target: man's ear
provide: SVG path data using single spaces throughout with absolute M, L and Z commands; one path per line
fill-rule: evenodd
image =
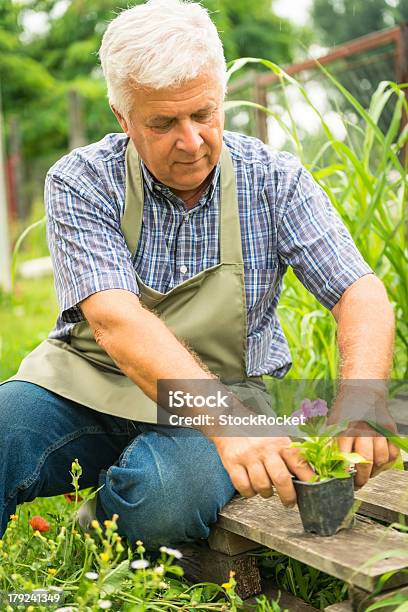
M 111 104 L 110 106 L 118 121 L 123 131 L 128 135 L 128 124 L 124 117 L 120 114 L 118 110 Z

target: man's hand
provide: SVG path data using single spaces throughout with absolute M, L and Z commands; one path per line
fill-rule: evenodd
M 399 450 L 383 436 L 372 429 L 365 420 L 376 422 L 391 431 L 398 432 L 395 423 L 388 410 L 386 396 L 386 389 L 379 390 L 380 385 L 372 381 L 343 381 L 343 386 L 330 412 L 328 424 L 338 423 L 342 421 L 348 421 L 348 428 L 339 435 L 339 447 L 342 452 L 357 452 L 371 463 L 365 464 L 357 464 L 355 481 L 356 487 L 362 487 L 369 479 L 390 466 L 397 458 L 399 454 Z
M 355 479 L 355 483 L 357 487 L 362 487 L 369 479 L 390 466 L 397 458 L 399 454 L 398 449 L 384 437 L 379 434 L 370 428 L 368 424 L 362 421 L 350 422 L 348 430 L 339 435 L 339 447 L 341 451 L 348 452 L 355 451 L 372 463 L 366 464 L 356 464 L 357 473 Z M 395 425 L 388 424 L 387 429 L 396 431 Z
M 298 449 L 290 448 L 291 440 L 287 437 L 268 438 L 264 437 L 211 437 L 217 449 L 223 464 L 229 475 L 234 486 L 240 494 L 246 497 L 251 497 L 259 493 L 262 497 L 267 498 L 273 495 L 273 487 L 275 487 L 282 502 L 286 506 L 293 506 L 296 502 L 296 495 L 291 476 L 293 473 L 299 480 L 309 481 L 315 474 L 309 465 L 301 456 Z

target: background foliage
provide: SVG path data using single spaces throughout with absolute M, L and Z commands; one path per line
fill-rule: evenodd
M 314 0 L 312 11 L 313 22 L 318 30 L 318 36 L 321 37 L 321 42 L 329 46 L 339 44 L 370 33 L 375 32 L 402 22 L 408 20 L 408 0 L 366 0 L 362 1 L 352 0 Z
M 98 140 L 106 134 L 120 129 L 107 103 L 103 78 L 97 55 L 103 33 L 108 23 L 120 9 L 127 8 L 129 2 L 122 0 L 95 0 L 88 2 L 81 0 L 29 0 L 22 2 L 3 0 L 0 4 L 0 82 L 2 90 L 3 110 L 8 128 L 17 120 L 21 136 L 26 178 L 25 198 L 29 200 L 27 209 L 34 198 L 42 193 L 44 175 L 50 165 L 67 151 L 69 132 L 67 93 L 74 89 L 83 97 L 85 122 L 85 140 L 90 142 Z M 203 4 L 209 9 L 222 37 L 227 59 L 231 60 L 243 55 L 265 55 L 283 63 L 293 61 L 295 47 L 295 29 L 288 21 L 278 18 L 271 12 L 269 0 L 259 0 L 248 7 L 246 0 L 204 0 Z M 24 29 L 24 24 L 37 15 L 47 18 L 47 26 L 44 32 L 35 35 Z M 141 0 L 135 0 L 131 5 L 140 4 Z

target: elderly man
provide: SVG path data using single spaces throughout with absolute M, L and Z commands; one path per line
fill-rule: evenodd
M 391 361 L 394 327 L 393 314 L 383 286 L 364 261 L 322 190 L 291 154 L 274 154 L 257 139 L 224 130 L 223 103 L 226 87 L 226 68 L 220 38 L 204 7 L 179 0 L 153 0 L 120 13 L 108 27 L 99 50 L 111 107 L 124 133 L 109 134 L 100 141 L 72 152 L 54 164 L 45 180 L 49 246 L 53 260 L 60 315 L 51 336 L 24 360 L 17 374 L 0 388 L 1 444 L 0 506 L 2 511 L 1 534 L 17 504 L 42 496 L 56 495 L 69 490 L 69 467 L 76 456 L 83 468 L 82 486 L 100 486 L 95 511 L 99 521 L 118 513 L 120 532 L 131 540 L 142 539 L 148 548 L 206 538 L 218 512 L 237 491 L 245 496 L 271 496 L 274 486 L 285 506 L 296 502 L 291 473 L 306 481 L 314 474 L 285 436 L 228 436 L 199 426 L 193 429 L 157 424 L 155 411 L 158 380 L 206 381 L 214 387 L 230 383 L 240 398 L 239 389 L 262 389 L 262 374 L 283 378 L 290 367 L 289 349 L 275 312 L 285 271 L 290 264 L 301 281 L 332 313 L 337 322 L 343 380 L 387 379 Z M 358 467 L 357 484 L 363 484 L 375 468 L 395 458 L 396 449 L 361 425 L 360 434 L 341 438 L 342 448 L 357 450 L 373 463 Z M 382 385 L 365 395 L 366 404 L 384 402 Z M 335 405 L 339 413 L 347 404 L 347 389 Z

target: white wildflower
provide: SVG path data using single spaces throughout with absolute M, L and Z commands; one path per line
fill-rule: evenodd
M 165 570 L 163 564 L 160 564 L 160 565 L 154 568 L 154 573 L 158 575 L 163 575 Z
M 131 562 L 130 567 L 133 569 L 144 569 L 148 567 L 149 566 L 149 562 L 147 560 L 143 559 L 139 559 Z
M 171 548 L 165 546 L 161 546 L 163 547 L 160 547 L 160 552 L 163 552 L 170 556 L 172 556 L 178 559 L 181 559 L 183 555 L 182 554 L 179 550 Z
M 89 579 L 90 580 L 97 580 L 99 576 L 97 572 L 90 571 L 85 573 L 85 577 Z
M 113 603 L 109 600 L 99 600 L 98 603 L 98 607 L 101 609 L 107 609 L 111 608 L 112 604 Z

